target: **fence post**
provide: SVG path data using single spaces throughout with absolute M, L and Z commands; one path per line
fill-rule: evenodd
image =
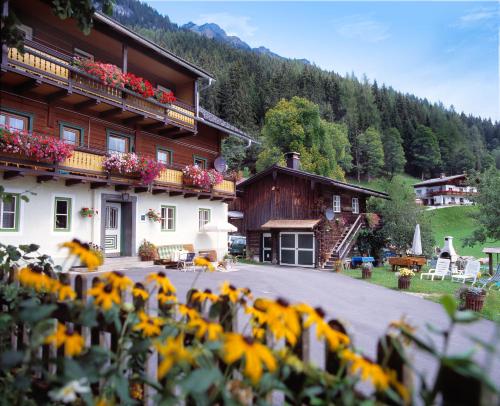
M 337 375 L 341 369 L 342 365 L 339 357 L 337 352 L 331 351 L 329 347 L 327 342 L 325 342 L 325 370 L 329 373 L 333 375 Z M 328 320 L 328 325 L 334 330 L 349 336 L 346 329 L 343 324 L 339 321 L 335 319 Z M 340 373 L 340 378 L 342 378 L 347 374 L 345 369 Z

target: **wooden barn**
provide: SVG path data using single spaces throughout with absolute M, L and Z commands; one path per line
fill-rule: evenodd
M 242 213 L 244 217 L 236 220 L 239 233 L 247 236 L 247 255 L 255 260 L 283 265 L 324 268 L 332 268 L 335 260 L 345 258 L 353 247 L 358 232 L 366 223 L 366 201 L 368 197 L 389 198 L 385 193 L 320 176 L 300 170 L 300 155 L 296 153 L 287 153 L 287 167 L 275 165 L 241 182 L 237 187 L 238 197 L 230 206 L 228 210 Z

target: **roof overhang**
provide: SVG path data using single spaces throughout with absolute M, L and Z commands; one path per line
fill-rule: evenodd
M 228 211 L 228 218 L 233 219 L 240 219 L 244 218 L 244 213 L 240 211 Z
M 314 220 L 269 220 L 260 227 L 265 230 L 274 229 L 309 229 L 311 230 L 321 221 L 318 219 Z

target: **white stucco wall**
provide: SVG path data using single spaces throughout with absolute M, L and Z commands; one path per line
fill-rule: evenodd
M 19 193 L 30 191 L 37 194 L 29 197 L 29 202 L 20 201 L 19 230 L 15 232 L 7 231 L 0 232 L 0 242 L 14 245 L 34 243 L 41 245 L 40 252 L 48 254 L 59 262 L 66 254 L 57 247 L 61 243 L 76 238 L 86 242 L 92 242 L 101 246 L 101 221 L 104 221 L 104 214 L 101 210 L 101 194 L 115 194 L 120 197 L 122 192 L 115 192 L 114 187 L 91 190 L 89 184 L 66 187 L 63 180 L 55 182 L 36 183 L 36 179 L 32 177 L 26 178 L 2 182 L 6 192 Z M 227 233 L 219 233 L 218 239 L 216 233 L 207 233 L 198 231 L 198 208 L 206 208 L 211 210 L 211 221 L 227 221 L 227 204 L 220 201 L 199 200 L 195 197 L 187 198 L 180 196 L 170 197 L 165 194 L 155 195 L 148 193 L 136 194 L 128 191 L 130 196 L 137 196 L 137 209 L 135 214 L 136 228 L 136 251 L 142 240 L 146 239 L 156 245 L 181 244 L 193 244 L 196 251 L 203 249 L 218 249 L 222 256 L 227 250 Z M 162 205 L 176 206 L 176 231 L 161 231 L 161 223 L 153 223 L 148 220 L 141 222 L 141 218 L 150 208 L 159 211 Z M 54 205 L 55 197 L 72 198 L 71 231 L 54 231 Z M 99 210 L 99 214 L 93 218 L 82 218 L 79 212 L 82 207 L 92 207 Z

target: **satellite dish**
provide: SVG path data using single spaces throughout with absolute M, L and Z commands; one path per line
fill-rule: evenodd
M 227 169 L 227 164 L 225 158 L 221 156 L 220 156 L 216 158 L 214 162 L 214 166 L 217 171 L 221 173 L 225 172 Z
M 335 215 L 335 214 L 332 208 L 330 208 L 325 211 L 325 215 L 327 219 L 327 220 L 332 221 L 334 219 Z

